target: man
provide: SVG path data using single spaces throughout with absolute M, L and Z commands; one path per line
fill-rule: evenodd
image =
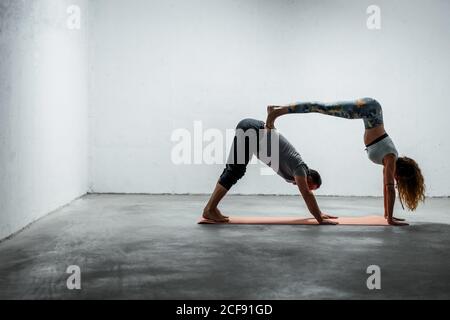
M 220 201 L 237 181 L 244 176 L 248 164 L 252 156 L 255 155 L 263 162 L 272 168 L 279 175 L 284 178 L 287 182 L 296 184 L 311 214 L 315 217 L 319 224 L 329 224 L 334 225 L 338 223 L 326 219 L 335 219 L 336 217 L 330 216 L 321 212 L 314 195 L 312 191 L 318 189 L 321 184 L 321 178 L 318 172 L 309 168 L 304 162 L 299 154 L 286 138 L 280 134 L 275 130 L 267 130 L 263 121 L 252 119 L 244 119 L 239 122 L 236 128 L 236 132 L 233 143 L 227 163 L 203 212 L 203 218 L 217 222 L 229 222 L 228 216 L 224 216 L 217 207 Z

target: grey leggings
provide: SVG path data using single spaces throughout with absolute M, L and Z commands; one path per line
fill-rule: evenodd
M 357 100 L 328 103 L 314 102 L 303 102 L 290 105 L 288 109 L 290 113 L 307 113 L 314 112 L 349 119 L 363 119 L 364 123 L 366 129 L 370 129 L 383 124 L 383 118 L 381 105 L 375 99 L 369 98 L 363 98 Z
M 261 130 L 265 128 L 264 122 L 259 120 L 253 119 L 243 119 L 237 125 L 236 129 L 240 129 L 244 132 L 250 130 L 254 130 L 256 138 L 257 138 L 256 145 L 251 145 L 249 139 L 244 140 L 245 146 L 244 155 L 239 155 L 244 157 L 243 163 L 238 161 L 239 151 L 238 144 L 238 140 L 237 136 L 234 137 L 233 146 L 232 144 L 233 152 L 233 159 L 230 159 L 227 164 L 220 177 L 218 183 L 228 190 L 240 179 L 245 175 L 247 166 L 250 160 L 254 154 L 258 155 L 259 151 L 259 139 L 260 137 L 258 133 L 260 129 Z

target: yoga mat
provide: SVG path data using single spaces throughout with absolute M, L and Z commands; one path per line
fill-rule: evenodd
M 240 217 L 236 216 L 234 217 L 229 217 L 229 222 L 225 223 L 208 220 L 202 218 L 197 224 L 242 224 L 265 225 L 319 225 L 315 218 L 284 217 Z M 351 217 L 340 217 L 337 219 L 332 219 L 332 221 L 337 221 L 341 225 L 351 225 L 374 226 L 389 226 L 386 219 L 382 215 L 377 216 L 373 216 Z

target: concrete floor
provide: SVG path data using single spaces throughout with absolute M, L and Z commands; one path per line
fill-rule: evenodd
M 312 226 L 199 225 L 195 224 L 207 196 L 96 195 L 88 195 L 40 220 L 11 239 L 0 243 L 0 299 L 256 299 L 424 299 L 450 299 L 450 199 L 430 199 L 413 214 L 396 209 L 399 214 L 408 217 L 412 225 L 408 227 Z M 291 215 L 308 216 L 300 198 L 292 196 L 228 196 L 221 207 L 225 213 L 236 215 Z M 339 215 L 351 216 L 373 214 L 382 214 L 382 198 L 347 198 L 325 197 L 318 199 L 323 211 Z M 374 264 L 381 267 L 381 290 L 368 290 L 366 286 L 366 267 Z M 66 285 L 66 267 L 77 264 L 81 269 L 81 290 L 67 290 Z

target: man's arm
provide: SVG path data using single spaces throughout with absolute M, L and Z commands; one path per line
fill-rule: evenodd
M 336 224 L 338 223 L 326 220 L 322 217 L 322 213 L 317 203 L 316 199 L 314 195 L 311 191 L 308 186 L 306 177 L 302 176 L 295 176 L 295 181 L 304 200 L 311 214 L 315 217 L 319 224 Z

